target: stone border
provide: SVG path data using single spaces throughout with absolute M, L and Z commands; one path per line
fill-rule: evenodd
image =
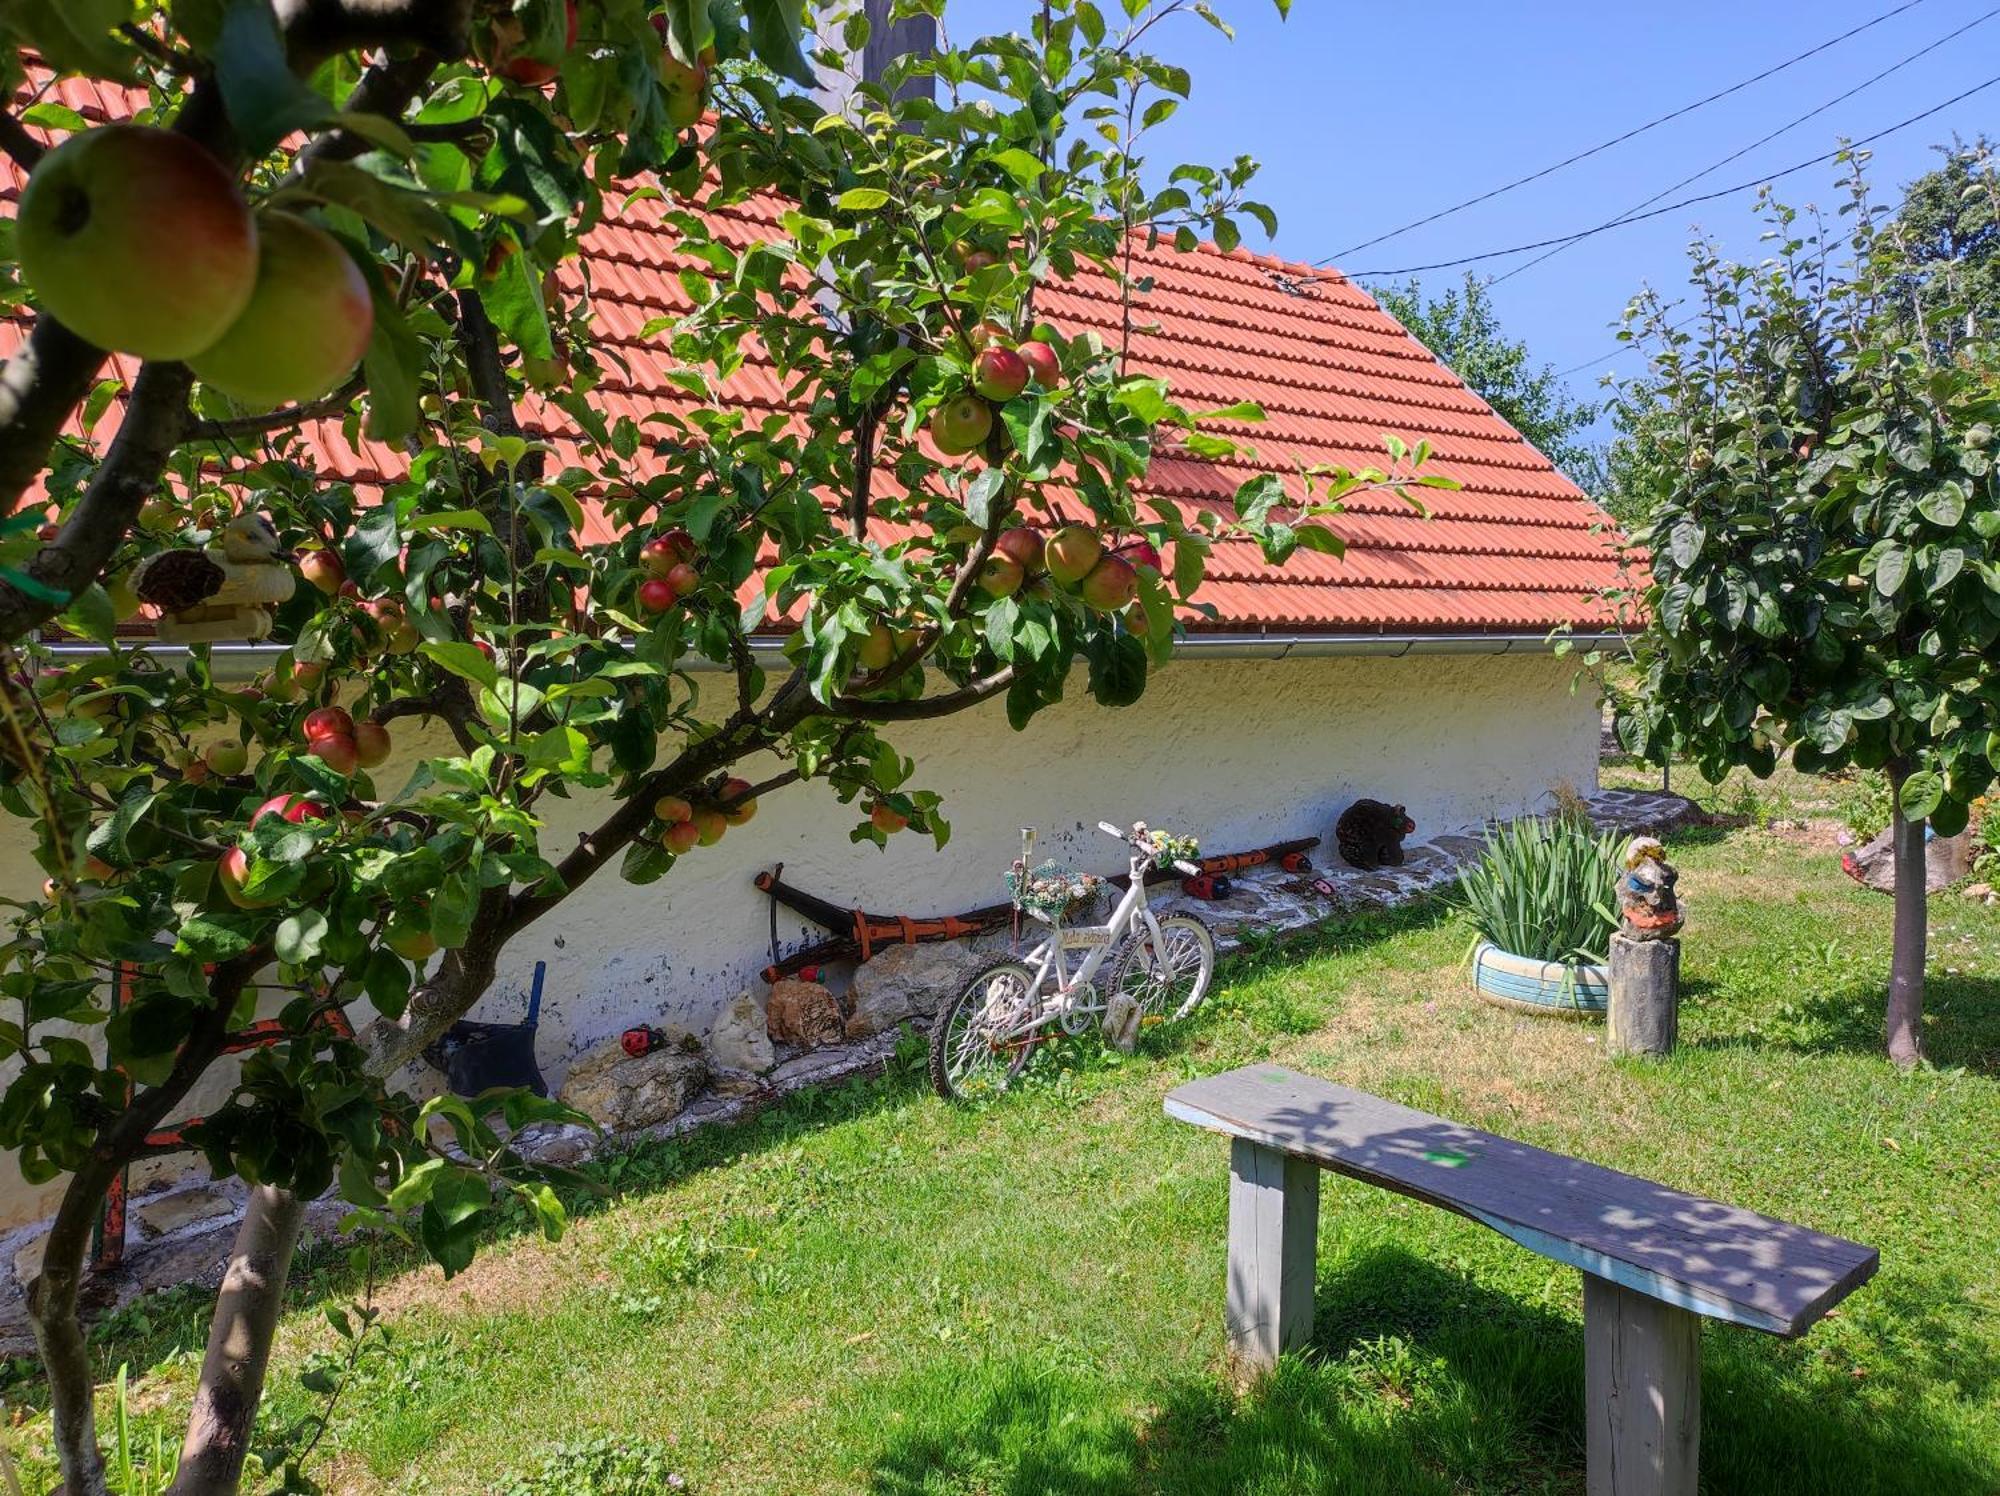
M 1199 901 L 1177 891 L 1156 898 L 1155 909 L 1196 913 L 1208 922 L 1225 954 L 1255 940 L 1291 938 L 1364 909 L 1401 906 L 1448 885 L 1482 846 L 1478 836 L 1445 835 L 1409 848 L 1404 866 L 1367 872 L 1319 863 L 1303 882 L 1323 876 L 1337 890 L 1333 898 L 1299 890 L 1302 878 L 1273 865 L 1234 876 L 1234 893 L 1223 901 Z M 736 1125 L 797 1091 L 883 1073 L 900 1037 L 900 1027 L 870 1038 L 786 1055 L 769 1072 L 753 1078 L 731 1075 L 733 1095 L 706 1094 L 669 1121 L 625 1134 L 599 1134 L 578 1126 L 539 1126 L 525 1130 L 518 1143 L 524 1157 L 571 1167 L 606 1149 L 685 1136 L 706 1128 Z M 95 1284 L 104 1308 L 122 1307 L 143 1293 L 187 1282 L 218 1283 L 245 1195 L 242 1181 L 188 1178 L 136 1196 L 130 1201 L 127 1254 L 115 1277 Z M 1593 819 L 1602 829 L 1659 834 L 1703 819 L 1698 806 L 1683 797 L 1659 791 L 1609 789 L 1584 797 Z M 46 1221 L 0 1236 L 0 1355 L 33 1354 L 21 1282 L 39 1263 Z M 346 1209 L 330 1197 L 313 1203 L 306 1228 L 313 1236 L 331 1236 Z M 1003 949 L 1006 936 L 978 938 Z

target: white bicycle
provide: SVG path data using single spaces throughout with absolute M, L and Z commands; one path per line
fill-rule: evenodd
M 1038 1045 L 1060 1031 L 1075 1036 L 1101 1020 L 1115 995 L 1131 1000 L 1142 1028 L 1189 1016 L 1207 996 L 1215 960 L 1214 940 L 1204 921 L 1183 912 L 1156 918 L 1147 904 L 1146 875 L 1156 868 L 1170 865 L 1191 876 L 1201 871 L 1140 822 L 1125 832 L 1105 821 L 1099 828 L 1130 847 L 1130 882 L 1106 923 L 1065 927 L 1062 914 L 1069 895 L 1082 895 L 1093 882 L 1047 865 L 1037 870 L 1032 864 L 1033 830 L 1023 831 L 1023 853 L 1011 880 L 1017 905 L 1050 929 L 1032 949 L 987 964 L 938 1014 L 930 1035 L 929 1070 L 934 1089 L 947 1100 L 980 1100 L 1000 1093 L 1019 1074 Z M 1100 993 L 1098 972 L 1109 972 Z

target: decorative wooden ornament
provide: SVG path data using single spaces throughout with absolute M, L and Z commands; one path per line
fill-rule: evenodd
M 233 518 L 204 550 L 170 550 L 147 558 L 135 571 L 131 582 L 138 598 L 163 610 L 157 633 L 162 642 L 180 644 L 222 641 L 252 641 L 268 637 L 274 625 L 273 607 L 291 598 L 297 584 L 290 553 L 284 549 L 267 517 L 250 511 Z

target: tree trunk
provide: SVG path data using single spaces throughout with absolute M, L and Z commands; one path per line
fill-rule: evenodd
M 178 1472 L 168 1496 L 233 1496 L 237 1492 L 281 1310 L 288 1271 L 303 1225 L 304 1202 L 287 1191 L 260 1185 L 252 1190 L 222 1282 Z
M 76 1221 L 88 1221 L 83 1214 L 60 1211 L 46 1243 L 41 1271 L 27 1289 L 27 1305 L 50 1390 L 52 1431 L 66 1496 L 108 1496 L 105 1467 L 94 1427 L 94 1369 L 76 1306 L 88 1236 L 87 1224 L 75 1230 Z
M 1885 1032 L 1888 1055 L 1897 1065 L 1908 1068 L 1922 1059 L 1921 1024 L 1924 991 L 1927 932 L 1927 875 L 1924 820 L 1908 821 L 1901 812 L 1902 785 L 1910 771 L 1907 763 L 1897 763 L 1888 770 L 1894 798 L 1891 818 L 1894 867 L 1894 910 L 1892 964 L 1887 1000 Z

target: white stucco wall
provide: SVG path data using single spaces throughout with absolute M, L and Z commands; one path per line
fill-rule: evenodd
M 942 852 L 912 832 L 893 838 L 887 852 L 847 840 L 857 814 L 817 787 L 797 787 L 766 798 L 754 822 L 691 854 L 663 881 L 635 888 L 608 871 L 511 945 L 495 988 L 471 1017 L 517 1022 L 535 961 L 549 963 L 537 1050 L 552 1084 L 576 1052 L 643 1020 L 702 1029 L 719 1003 L 758 980 L 768 959 L 769 905 L 751 885 L 753 873 L 783 861 L 786 882 L 839 904 L 885 913 L 940 914 L 996 902 L 1022 826 L 1037 826 L 1043 853 L 1091 870 L 1122 871 L 1119 849 L 1094 829 L 1098 820 L 1147 821 L 1196 834 L 1210 851 L 1239 850 L 1300 836 L 1330 837 L 1337 812 L 1360 795 L 1406 804 L 1422 839 L 1537 808 L 1556 783 L 1595 787 L 1599 718 L 1595 699 L 1573 690 L 1574 662 L 1535 654 L 1296 658 L 1281 662 L 1185 657 L 1158 674 L 1140 705 L 1113 713 L 1078 695 L 1014 734 L 998 701 L 952 719 L 897 728 L 891 739 L 920 766 L 913 785 L 942 792 L 954 834 Z M 30 1191 L 8 1161 L 0 1170 L 0 1229 L 37 1217 L 53 1198 L 53 1187 Z M 601 799 L 543 802 L 552 819 L 545 845 L 559 850 L 604 813 Z M 42 881 L 15 828 L 0 855 L 0 890 L 22 897 Z M 784 950 L 822 934 L 782 909 L 777 927 Z M 430 752 L 409 733 L 398 758 Z M 401 782 L 395 762 L 382 775 Z

